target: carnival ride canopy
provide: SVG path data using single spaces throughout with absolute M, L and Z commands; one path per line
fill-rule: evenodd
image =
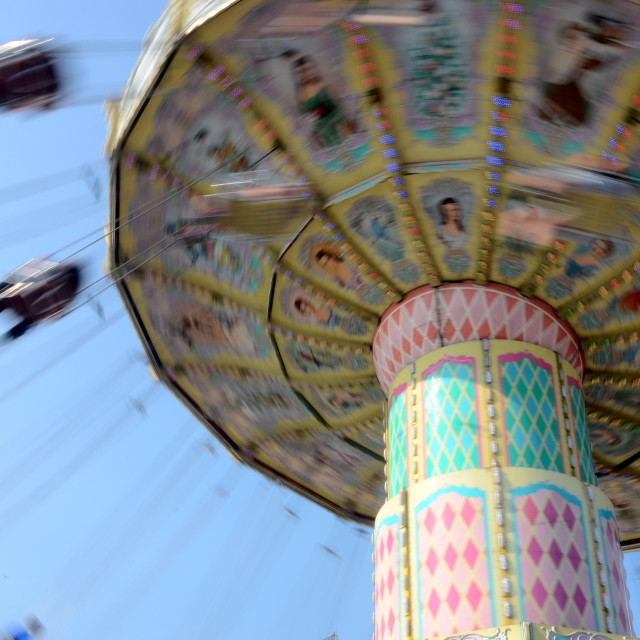
M 629 1 L 499 3 L 493 0 L 358 3 L 345 0 L 245 0 L 238 2 L 173 1 L 148 36 L 146 47 L 119 101 L 109 103 L 112 188 L 110 267 L 126 271 L 120 290 L 160 377 L 239 458 L 342 514 L 369 523 L 384 499 L 384 393 L 374 372 L 371 344 L 379 319 L 392 304 L 419 287 L 465 281 L 511 287 L 568 322 L 582 351 L 575 364 L 584 375 L 587 415 L 600 484 L 616 506 L 625 544 L 640 540 L 640 416 L 640 225 L 638 124 L 640 53 L 637 5 Z M 485 337 L 474 313 L 465 313 L 449 335 Z M 465 457 L 464 443 L 441 443 L 445 455 Z M 492 310 L 507 317 L 509 309 Z

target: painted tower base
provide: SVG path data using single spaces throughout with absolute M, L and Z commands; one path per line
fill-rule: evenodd
M 544 306 L 505 289 L 458 285 L 442 290 L 424 289 L 409 295 L 383 318 L 374 343 L 374 361 L 389 398 L 386 438 L 387 501 L 377 516 L 375 528 L 375 640 L 422 640 L 437 638 L 501 638 L 500 633 L 550 640 L 598 637 L 603 634 L 631 634 L 632 629 L 618 530 L 610 500 L 596 487 L 580 383 L 582 359 L 571 329 L 559 321 Z M 447 329 L 470 315 L 469 309 L 475 308 L 474 320 L 463 332 Z M 401 331 L 394 341 L 390 324 Z M 488 635 L 473 630 L 494 628 Z

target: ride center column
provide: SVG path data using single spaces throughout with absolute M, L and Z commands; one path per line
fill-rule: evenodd
M 610 500 L 596 486 L 580 381 L 582 362 L 578 344 L 570 329 L 543 305 L 506 288 L 463 284 L 416 290 L 384 315 L 374 341 L 374 359 L 380 381 L 388 396 L 386 439 L 386 478 L 387 500 L 377 516 L 374 530 L 375 640 L 443 638 L 487 630 L 486 638 L 506 634 L 510 626 L 525 623 L 614 634 L 632 634 L 618 529 Z

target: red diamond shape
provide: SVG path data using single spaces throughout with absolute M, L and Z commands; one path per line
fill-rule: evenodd
M 412 339 L 414 343 L 418 348 L 422 349 L 424 344 L 424 335 L 422 331 L 423 330 L 415 329 L 412 332 Z
M 468 527 L 476 515 L 476 510 L 472 505 L 470 500 L 466 500 L 464 505 L 460 513 L 461 516 L 465 523 L 466 523 Z
M 449 544 L 446 550 L 444 555 L 444 559 L 448 566 L 450 570 L 453 570 L 453 566 L 454 566 L 458 557 L 457 553 L 451 544 Z
M 502 297 L 504 298 L 502 299 L 506 301 L 507 311 L 509 313 L 517 306 L 521 305 L 521 301 L 514 297 L 509 295 Z
M 442 333 L 446 341 L 450 340 L 453 335 L 455 334 L 456 328 L 455 324 L 448 318 L 442 329 Z
M 455 513 L 449 504 L 447 504 L 443 512 L 442 517 L 444 523 L 447 529 L 451 529 L 451 525 L 453 520 L 455 516 Z
M 474 328 L 473 324 L 470 319 L 466 319 L 463 323 L 460 329 L 461 334 L 464 339 L 471 339 L 476 336 L 474 336 Z
M 465 302 L 467 306 L 471 305 L 474 300 L 476 296 L 479 292 L 472 288 L 461 288 L 463 296 Z
M 488 318 L 482 322 L 482 323 L 478 329 L 478 338 L 482 339 L 485 338 L 490 338 L 492 335 L 490 324 Z

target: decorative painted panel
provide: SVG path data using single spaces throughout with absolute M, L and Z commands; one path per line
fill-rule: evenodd
M 375 571 L 374 585 L 375 621 L 374 640 L 399 640 L 405 635 L 402 629 L 404 622 L 402 611 L 402 599 L 404 595 L 403 573 L 400 534 L 401 523 L 399 515 L 395 514 L 386 517 L 378 523 L 375 532 L 375 549 L 374 553 Z
M 407 486 L 408 468 L 408 450 L 407 431 L 409 427 L 407 419 L 407 385 L 402 385 L 395 389 L 389 404 L 387 447 L 387 469 L 388 495 L 390 499 Z
M 371 380 L 364 383 L 349 385 L 345 384 L 324 386 L 318 385 L 311 389 L 301 388 L 300 392 L 311 402 L 315 409 L 329 422 L 333 425 L 344 424 L 350 426 L 374 416 L 377 418 L 380 414 L 385 397 L 378 385 Z M 382 441 L 382 433 L 379 433 L 379 440 Z
M 636 420 L 640 409 L 640 386 L 636 380 L 614 378 L 608 379 L 604 376 L 591 376 L 585 384 L 584 390 L 586 399 L 592 404 L 604 410 L 622 414 L 630 420 Z
M 609 510 L 598 509 L 600 529 L 605 553 L 604 567 L 606 568 L 613 627 L 612 632 L 620 634 L 633 634 L 633 628 L 629 606 L 629 596 L 626 586 L 626 577 L 620 545 L 620 533 L 613 512 Z
M 186 366 L 184 374 L 178 373 L 175 378 L 179 385 L 189 393 L 219 425 L 227 429 L 242 446 L 270 435 L 295 428 L 311 428 L 319 426 L 318 421 L 287 383 L 278 376 L 263 374 L 242 369 L 194 367 Z
M 591 416 L 588 423 L 590 436 L 594 452 L 598 459 L 614 466 L 619 465 L 623 468 L 629 459 L 633 460 L 640 450 L 640 429 L 628 428 L 613 424 L 611 419 L 599 419 L 595 416 Z
M 429 367 L 422 373 L 423 428 L 425 465 L 424 477 L 430 477 L 441 474 L 479 467 L 481 458 L 481 431 L 479 423 L 476 358 L 468 356 L 444 356 Z
M 521 125 L 525 140 L 536 147 L 539 153 L 556 160 L 563 159 L 570 163 L 579 163 L 579 153 L 588 149 L 598 128 L 611 104 L 615 104 L 617 84 L 626 85 L 631 82 L 633 65 L 637 58 L 638 35 L 632 27 L 637 20 L 637 12 L 633 4 L 616 0 L 610 0 L 602 4 L 594 2 L 535 2 L 529 6 L 528 36 L 532 43 L 527 68 L 530 74 L 525 80 L 530 92 L 523 108 Z
M 313 429 L 304 429 L 274 435 L 263 439 L 247 452 L 260 462 L 268 460 L 279 473 L 294 480 L 299 485 L 313 487 L 324 500 L 334 504 L 342 502 L 362 508 L 363 504 L 362 495 L 365 491 L 363 487 L 364 481 L 369 479 L 383 466 L 380 461 L 323 427 Z M 366 517 L 373 517 L 382 504 L 383 497 L 376 487 L 375 493 L 370 486 L 365 490 L 369 496 L 376 494 L 376 501 L 366 500 L 369 510 Z
M 325 294 L 308 286 L 306 287 L 289 284 L 286 278 L 277 277 L 274 298 L 277 302 L 271 310 L 271 321 L 280 326 L 289 328 L 299 331 L 304 331 L 308 328 L 311 332 L 337 339 L 357 342 L 370 343 L 376 325 L 372 317 L 350 306 L 327 301 Z
M 276 331 L 276 339 L 279 350 L 290 378 L 295 380 L 299 379 L 305 382 L 313 381 L 325 384 L 347 379 L 360 379 L 373 375 L 373 368 L 370 353 L 367 349 L 343 343 L 322 343 L 312 338 L 305 340 L 300 336 L 288 331 L 285 337 L 282 332 Z
M 494 5 L 487 1 L 454 0 L 444 3 L 429 2 L 417 4 L 408 0 L 397 0 L 392 6 L 404 16 L 412 16 L 410 20 L 382 20 L 370 27 L 375 58 L 386 89 L 386 97 L 391 118 L 399 123 L 398 132 L 399 140 L 406 152 L 408 162 L 442 153 L 445 148 L 448 156 L 479 156 L 483 153 L 482 141 L 472 132 L 483 116 L 478 104 L 488 71 L 481 65 L 483 45 L 488 41 L 487 29 L 491 22 Z
M 585 404 L 582 389 L 580 382 L 573 377 L 565 373 L 569 391 L 569 406 L 575 431 L 576 449 L 576 456 L 578 460 L 580 475 L 582 480 L 591 484 L 595 484 L 595 477 L 591 447 L 585 412 Z
M 613 506 L 614 511 L 620 531 L 622 546 L 632 549 L 640 547 L 640 537 L 638 533 L 640 529 L 640 507 L 637 499 L 640 494 L 640 477 L 637 473 L 619 472 L 597 461 L 595 465 L 599 489 L 602 490 Z
M 318 287 L 328 289 L 335 295 L 369 309 L 382 310 L 387 307 L 391 299 L 378 287 L 376 282 L 359 272 L 358 265 L 350 254 L 343 249 L 340 244 L 319 220 L 313 220 L 304 231 L 290 252 L 285 253 L 282 259 L 283 264 L 295 271 L 304 273 L 307 279 L 314 282 Z
M 445 486 L 419 502 L 412 511 L 414 541 L 411 560 L 417 574 L 416 583 L 418 592 L 412 594 L 418 613 L 418 619 L 414 621 L 414 636 L 424 638 L 460 632 L 464 630 L 489 627 L 496 622 L 493 606 L 493 580 L 491 563 L 488 556 L 490 543 L 488 527 L 487 496 L 483 489 L 460 486 Z
M 559 486 L 544 482 L 514 488 L 511 493 L 511 507 L 513 523 L 513 542 L 517 568 L 517 595 L 523 619 L 532 622 L 571 626 L 575 628 L 588 629 L 601 629 L 597 607 L 598 597 L 594 582 L 587 538 L 588 526 L 585 517 L 585 506 L 578 498 Z
M 154 333 L 155 343 L 164 348 L 168 362 L 189 362 L 197 359 L 221 365 L 249 365 L 254 361 L 259 365 L 277 369 L 277 360 L 264 319 L 255 313 L 239 308 L 234 301 L 220 297 L 193 284 L 179 279 L 171 280 L 158 273 L 148 270 L 142 280 L 130 281 L 133 293 L 144 297 L 145 304 L 143 310 L 149 331 Z
M 560 433 L 556 402 L 553 369 L 551 365 L 527 352 L 499 355 L 501 401 L 508 465 L 519 466 L 563 472 L 562 450 L 559 445 Z
M 308 14 L 308 8 L 301 2 L 293 4 L 288 0 L 273 0 L 261 3 L 247 13 L 219 44 L 241 72 L 248 89 L 262 110 L 278 128 L 278 132 L 299 155 L 307 155 L 309 165 L 304 167 L 318 177 L 324 174 L 348 174 L 359 168 L 373 151 L 371 128 L 367 119 L 364 98 L 351 81 L 349 50 L 346 35 L 340 25 L 348 16 L 349 4 L 335 5 L 332 15 L 310 33 L 303 20 L 291 20 L 291 13 Z

